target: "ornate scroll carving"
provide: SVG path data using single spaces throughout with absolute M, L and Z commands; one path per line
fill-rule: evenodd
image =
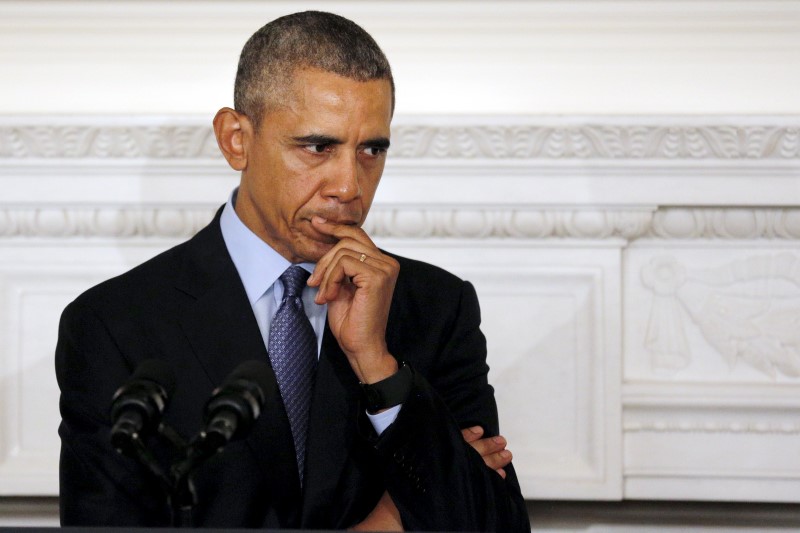
M 800 158 L 800 129 L 796 127 L 691 125 L 679 126 L 585 124 L 572 126 L 517 126 L 501 127 L 493 126 L 449 127 L 399 126 L 393 132 L 399 139 L 392 154 L 410 158 L 542 158 L 615 159 L 620 158 L 643 159 L 689 159 Z
M 53 125 L 49 126 L 10 126 L 0 127 L 0 158 L 159 158 L 221 158 L 210 126 L 202 125 L 172 126 Z
M 604 159 L 665 160 L 734 159 L 800 159 L 800 126 L 761 125 L 745 126 L 690 123 L 683 125 L 626 124 L 524 125 L 427 125 L 400 124 L 393 127 L 392 156 L 404 159 Z M 57 125 L 38 126 L 14 125 L 0 126 L 0 158 L 220 158 L 210 125 L 199 124 L 152 126 L 102 124 L 96 125 Z

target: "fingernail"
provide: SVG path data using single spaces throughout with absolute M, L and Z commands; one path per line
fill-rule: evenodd
M 482 433 L 482 430 L 480 426 L 474 426 L 469 428 L 469 431 L 474 434 L 478 435 Z
M 500 436 L 493 437 L 492 441 L 498 444 L 503 444 L 505 443 L 505 439 L 501 436 Z
M 506 458 L 510 458 L 511 456 L 511 452 L 507 450 L 504 450 L 500 452 L 501 457 Z
M 312 217 L 312 221 L 313 221 L 317 223 L 326 223 L 327 221 L 328 220 L 316 215 Z

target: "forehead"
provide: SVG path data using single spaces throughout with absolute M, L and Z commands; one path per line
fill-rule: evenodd
M 383 79 L 360 81 L 318 69 L 306 68 L 296 70 L 281 99 L 281 103 L 275 107 L 275 111 L 284 116 L 293 129 L 304 129 L 309 127 L 330 129 L 369 130 L 368 134 L 388 136 L 392 115 L 392 91 L 390 82 Z

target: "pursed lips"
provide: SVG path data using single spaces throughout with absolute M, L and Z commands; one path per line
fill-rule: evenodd
M 315 236 L 311 238 L 328 244 L 332 244 L 338 241 L 340 239 L 321 231 L 314 225 L 310 218 L 306 219 L 310 228 Z M 336 225 L 359 226 L 359 222 L 349 219 L 334 219 L 326 218 L 327 222 Z
M 359 225 L 359 220 L 348 217 L 349 218 L 334 218 L 330 216 L 326 216 L 321 214 L 316 214 L 312 216 L 318 216 L 321 218 L 325 219 L 327 223 L 339 225 L 344 225 L 355 226 Z M 311 218 L 308 218 L 307 221 L 313 225 Z

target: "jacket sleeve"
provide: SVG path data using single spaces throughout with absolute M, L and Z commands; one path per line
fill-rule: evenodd
M 492 387 L 488 384 L 485 339 L 479 328 L 480 312 L 476 294 L 471 284 L 464 281 L 457 311 L 435 357 L 435 364 L 423 374 L 415 371 L 411 394 L 404 404 L 396 420 L 374 443 L 382 460 L 387 488 L 399 510 L 406 530 L 528 532 L 530 528 L 526 506 L 512 465 L 507 466 L 505 480 L 486 465 L 481 456 L 463 439 L 460 430 L 475 425 L 483 426 L 486 437 L 499 434 L 497 410 Z
M 60 405 L 62 420 L 59 429 L 61 440 L 60 475 L 60 509 L 62 525 L 114 525 L 145 526 L 170 523 L 164 492 L 155 480 L 148 476 L 136 462 L 117 453 L 110 444 L 110 405 L 114 390 L 130 377 L 132 365 L 127 362 L 99 317 L 90 307 L 73 301 L 62 314 L 55 357 L 56 374 L 61 392 Z

